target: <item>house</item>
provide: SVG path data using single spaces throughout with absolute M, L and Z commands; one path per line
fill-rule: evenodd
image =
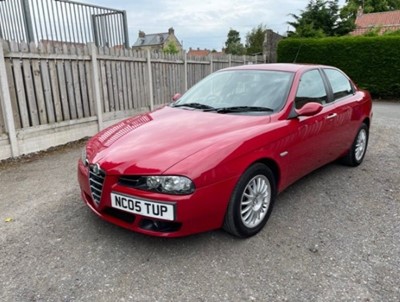
M 189 57 L 204 57 L 208 56 L 211 52 L 210 50 L 206 49 L 202 50 L 198 48 L 195 50 L 190 47 L 188 52 L 187 55 Z
M 349 34 L 356 36 L 357 35 L 362 35 L 374 29 L 379 28 L 381 33 L 388 31 L 395 31 L 400 30 L 400 10 L 383 12 L 371 13 L 364 14 L 362 9 L 360 8 L 357 14 L 356 20 L 355 21 L 356 29 Z
M 188 53 L 187 51 L 187 56 L 190 57 L 206 57 L 210 55 L 211 55 L 214 57 L 219 57 L 224 55 L 226 54 L 222 51 L 223 52 L 218 52 L 215 50 L 203 49 L 203 50 L 199 48 L 195 49 L 192 49 L 190 46 Z
M 139 31 L 138 38 L 132 47 L 141 50 L 145 50 L 149 49 L 155 51 L 162 51 L 170 45 L 174 44 L 178 51 L 182 51 L 182 46 L 181 44 L 175 35 L 174 29 L 171 27 L 168 32 L 162 33 L 150 34 L 146 34 L 142 31 Z

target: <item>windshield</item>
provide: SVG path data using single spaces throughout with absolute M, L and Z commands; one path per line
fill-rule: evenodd
M 248 70 L 233 70 L 214 73 L 202 80 L 181 97 L 174 105 L 182 108 L 186 104 L 197 109 L 207 109 L 207 107 L 217 109 L 221 108 L 242 107 L 252 107 L 260 109 L 265 107 L 272 111 L 279 111 L 283 106 L 287 97 L 290 86 L 292 82 L 293 73 L 278 71 Z

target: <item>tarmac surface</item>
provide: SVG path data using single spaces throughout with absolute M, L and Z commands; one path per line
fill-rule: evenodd
M 155 238 L 133 233 L 103 221 L 90 211 L 81 200 L 76 177 L 76 166 L 83 143 L 77 143 L 42 154 L 0 164 L 0 301 L 363 301 L 400 302 L 400 103 L 375 102 L 368 150 L 362 165 L 357 168 L 349 168 L 336 163 L 325 166 L 302 179 L 279 195 L 270 219 L 264 229 L 256 236 L 246 240 L 237 239 L 220 230 L 178 239 Z

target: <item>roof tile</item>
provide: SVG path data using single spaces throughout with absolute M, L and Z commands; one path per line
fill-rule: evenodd
M 362 14 L 363 15 L 357 17 L 355 22 L 357 27 L 361 27 L 382 26 L 388 26 L 399 25 L 400 27 L 400 10 L 395 10 L 397 11 L 381 12 L 376 13 Z
M 389 30 L 394 31 L 400 30 L 400 9 L 395 11 L 382 12 L 363 14 L 357 17 L 355 23 L 357 28 L 349 34 L 351 35 L 362 35 L 374 28 L 381 28 L 380 32 L 382 33 Z

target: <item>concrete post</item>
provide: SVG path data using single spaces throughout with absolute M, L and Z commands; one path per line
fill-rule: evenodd
M 147 49 L 147 63 L 148 73 L 149 91 L 149 106 L 151 111 L 154 110 L 154 103 L 153 88 L 152 77 L 151 58 L 151 54 L 149 49 Z
M 16 136 L 15 124 L 13 115 L 12 108 L 10 93 L 8 83 L 5 63 L 3 43 L 6 43 L 0 38 L 0 93 L 1 95 L 0 100 L 6 128 L 8 135 L 11 148 L 11 153 L 12 157 L 16 157 L 20 155 L 19 152 L 18 144 Z
M 213 68 L 214 70 L 213 63 L 213 59 L 212 54 L 209 54 L 210 62 L 210 74 L 213 73 Z
M 100 86 L 100 79 L 98 65 L 97 52 L 97 48 L 95 44 L 91 43 L 89 44 L 91 56 L 92 69 L 93 83 L 93 88 L 92 86 L 93 91 L 94 99 L 95 97 L 96 112 L 98 123 L 98 129 L 100 132 L 103 128 L 103 111 L 101 99 Z
M 187 57 L 187 53 L 188 52 L 184 51 L 184 91 L 185 93 L 188 89 L 188 72 Z

